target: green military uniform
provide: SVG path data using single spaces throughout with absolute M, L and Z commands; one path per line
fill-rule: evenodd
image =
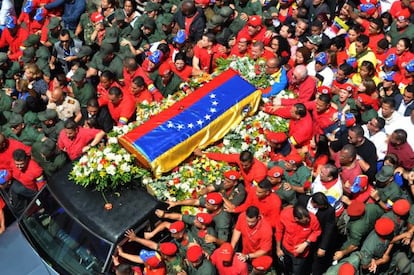
M 25 144 L 26 145 L 31 146 L 36 142 L 41 140 L 44 136 L 43 134 L 35 130 L 34 128 L 30 127 L 24 127 L 20 135 L 17 135 L 13 133 L 10 127 L 4 126 L 3 128 L 3 132 L 6 137 L 15 139 Z
M 353 253 L 348 257 L 341 260 L 337 265 L 333 265 L 330 267 L 328 269 L 324 274 L 327 275 L 337 275 L 339 272 L 339 268 L 345 263 L 349 263 L 354 266 L 354 267 L 357 272 L 354 274 L 357 275 L 359 274 L 358 270 L 359 270 L 360 263 L 361 257 L 360 252 L 356 252 L 354 253 Z
M 91 36 L 94 31 L 95 27 L 90 18 L 90 14 L 86 13 L 83 13 L 80 17 L 79 23 L 82 28 L 83 32 L 83 38 L 85 45 L 89 45 L 87 46 L 93 45 L 95 41 L 94 42 L 91 38 Z
M 401 198 L 401 197 L 403 194 L 402 190 L 400 188 L 395 182 L 396 181 L 392 181 L 384 187 L 381 187 L 377 186 L 376 189 L 377 190 L 381 201 L 385 203 L 388 203 L 388 201 L 394 202 Z
M 88 65 L 89 67 L 93 68 L 102 72 L 107 70 L 110 71 L 115 74 L 118 79 L 123 79 L 123 71 L 122 73 L 123 67 L 123 61 L 116 53 L 113 59 L 108 63 L 104 63 L 99 53 L 94 55 L 91 61 Z
M 7 88 L 15 88 L 16 86 L 16 81 L 14 77 L 15 75 L 19 74 L 21 69 L 19 63 L 17 62 L 11 62 L 10 60 L 8 67 L 6 68 L 2 68 L 2 69 L 4 76 L 4 87 Z
M 350 109 L 349 113 L 350 111 L 353 114 L 358 114 L 358 108 L 356 104 L 355 99 L 351 98 L 349 98 L 346 100 L 346 104 L 349 105 Z M 342 110 L 341 105 L 339 98 L 339 95 L 334 95 L 332 98 L 332 102 L 336 104 L 338 106 L 338 110 L 340 111 Z
M 414 225 L 414 205 L 411 205 L 409 215 L 407 222 L 410 224 Z
M 406 228 L 405 227 L 405 220 L 402 219 L 396 215 L 393 211 L 390 211 L 382 215 L 385 217 L 389 218 L 394 222 L 395 226 L 394 231 L 394 235 L 398 235 L 404 232 Z
M 194 225 L 195 217 L 196 216 L 190 215 L 183 215 L 182 217 L 182 221 L 187 224 L 191 226 L 190 230 L 193 235 L 198 236 L 199 241 L 200 240 L 199 244 L 203 249 L 206 252 L 211 255 L 215 249 L 216 248 L 214 244 L 212 243 L 206 243 L 204 240 L 204 236 L 200 235 L 201 231 Z M 206 233 L 215 237 L 217 237 L 216 231 L 212 227 L 208 226 L 206 230 Z
M 79 103 L 81 108 L 86 107 L 87 105 L 88 100 L 96 96 L 96 90 L 94 86 L 88 82 L 85 82 L 82 87 L 78 87 L 75 83 L 72 82 L 72 89 L 75 99 L 77 99 Z
M 41 155 L 42 150 L 45 150 L 41 147 L 44 146 L 44 142 L 38 141 L 33 144 L 32 147 L 31 151 L 31 155 L 36 162 L 42 167 L 44 174 L 48 177 L 50 177 L 65 165 L 68 161 L 67 155 L 63 152 L 59 150 L 54 153 L 52 157 L 46 158 Z
M 167 270 L 167 274 L 175 275 L 181 272 L 186 271 L 187 267 L 187 266 L 184 259 L 177 254 L 174 259 L 167 261 L 165 261 L 166 268 Z M 157 250 L 159 251 L 159 246 Z
M 45 136 L 54 141 L 57 142 L 57 140 L 61 131 L 64 127 L 64 122 L 60 120 L 54 125 L 49 127 L 42 123 L 41 127 L 41 131 Z
M 164 97 L 168 97 L 167 96 L 175 93 L 178 89 L 182 81 L 177 75 L 173 73 L 173 75 L 170 80 L 166 86 L 164 86 L 162 78 L 158 75 L 156 77 L 154 83 Z
M 7 111 L 11 111 L 12 104 L 13 100 L 10 96 L 6 94 L 5 90 L 1 89 L 0 92 L 0 111 L 3 112 Z
M 206 259 L 203 259 L 202 263 L 197 267 L 194 267 L 191 265 L 188 266 L 188 270 L 187 274 L 190 275 L 213 275 L 217 274 L 215 267 L 213 266 L 211 262 Z
M 178 250 L 177 255 L 178 255 L 182 258 L 186 258 L 186 253 L 188 248 L 188 244 L 191 243 L 200 243 L 200 239 L 189 230 L 187 229 L 185 229 L 185 231 L 188 237 L 188 242 L 185 243 L 177 241 L 178 240 L 173 239 L 172 242 L 174 242 L 177 246 Z
M 405 37 L 411 39 L 413 39 L 414 37 L 414 24 L 410 23 L 409 24 L 405 30 L 403 31 L 398 30 L 397 27 L 396 21 L 392 22 L 388 35 L 391 37 L 391 44 L 392 46 L 396 46 L 397 43 L 401 38 Z
M 361 246 L 362 242 L 365 238 L 374 228 L 375 223 L 377 219 L 383 215 L 383 211 L 378 205 L 372 204 L 366 204 L 365 208 L 365 212 L 363 216 L 356 220 L 350 220 L 347 225 L 347 238 L 346 242 L 342 245 L 341 249 L 344 249 L 352 245 L 359 247 Z
M 215 226 L 215 230 L 217 234 L 217 237 L 222 240 L 227 241 L 229 240 L 231 224 L 232 219 L 231 214 L 227 212 L 222 209 L 218 214 L 214 215 L 213 219 Z M 200 206 L 205 207 L 206 199 L 205 197 L 201 197 L 199 200 Z
M 364 242 L 360 251 L 362 257 L 366 263 L 368 263 L 373 259 L 378 259 L 382 258 L 387 248 L 390 243 L 390 240 L 381 238 L 373 229 Z M 388 268 L 384 266 L 379 266 L 377 270 L 377 274 L 381 274 L 381 270 Z M 364 262 L 361 263 L 364 264 Z
M 285 170 L 283 176 L 284 181 L 286 181 L 291 185 L 303 187 L 305 182 L 309 180 L 311 176 L 311 172 L 310 169 L 303 165 L 298 168 L 294 173 L 290 173 L 286 171 L 286 167 L 284 161 L 279 161 L 281 162 L 276 163 Z
M 226 191 L 224 188 L 224 181 L 221 181 L 214 185 L 213 184 L 214 190 L 214 191 L 219 192 L 234 205 L 237 206 L 241 205 L 244 201 L 246 197 L 246 193 L 245 188 L 243 184 L 239 183 L 231 189 L 232 190 Z
M 273 188 L 273 192 L 277 194 L 282 201 L 282 206 L 284 207 L 288 205 L 295 205 L 297 201 L 296 193 L 293 189 L 287 190 L 284 189 L 282 184 L 277 190 L 274 190 Z
M 263 13 L 262 10 L 261 2 L 257 0 L 251 0 L 246 2 L 248 3 L 244 4 L 240 3 L 240 1 L 239 0 L 235 0 L 234 2 L 235 8 L 239 14 L 241 13 L 245 13 L 250 16 L 254 15 L 258 15 L 262 16 Z

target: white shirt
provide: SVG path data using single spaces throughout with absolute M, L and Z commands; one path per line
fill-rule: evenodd
M 414 124 L 412 121 L 410 116 L 406 117 L 401 118 L 403 127 L 401 128 L 404 129 L 407 133 L 407 141 L 411 147 L 412 148 L 414 148 Z
M 320 72 L 316 72 L 315 67 L 315 60 L 312 60 L 307 66 L 308 71 L 308 75 L 316 77 L 315 76 L 318 74 L 322 76 L 323 78 L 323 80 L 320 86 L 324 86 L 331 87 L 334 79 L 334 74 L 331 68 L 327 66 L 322 70 Z
M 413 100 L 411 101 L 407 104 L 405 104 L 404 100 L 402 100 L 400 105 L 397 111 L 403 116 L 405 116 L 405 112 L 408 106 L 411 106 L 409 105 L 414 104 L 414 101 Z
M 403 121 L 402 119 L 404 118 L 401 114 L 396 111 L 395 110 L 391 116 L 392 117 L 386 118 L 383 117 L 382 112 L 382 107 L 378 112 L 379 117 L 385 118 L 383 119 L 385 120 L 385 124 L 384 128 L 385 132 L 387 135 L 391 135 L 396 129 L 404 129 Z
M 374 134 L 375 135 L 370 135 L 367 125 L 363 125 L 362 127 L 364 130 L 364 137 L 371 141 L 374 145 L 375 145 L 377 154 L 378 160 L 383 160 L 387 152 L 388 143 L 387 142 L 387 136 L 385 132 L 384 131 L 380 131 Z

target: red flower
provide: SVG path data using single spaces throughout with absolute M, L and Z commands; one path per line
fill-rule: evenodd
M 263 128 L 259 128 L 258 132 L 261 134 L 264 134 L 264 129 Z
M 250 129 L 252 127 L 249 123 L 247 126 L 246 124 L 246 129 Z
M 197 192 L 198 191 L 194 190 L 191 195 L 191 196 L 193 199 L 197 199 L 198 197 Z
M 174 178 L 173 180 L 174 184 L 176 184 L 180 183 L 180 179 L 178 178 Z

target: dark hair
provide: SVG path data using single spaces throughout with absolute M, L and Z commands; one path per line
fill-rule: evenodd
M 134 273 L 134 272 L 131 266 L 127 264 L 119 264 L 119 265 L 115 267 L 117 274 L 122 275 L 133 275 Z M 128 0 L 130 1 L 132 0 Z
M 403 143 L 402 144 L 407 142 L 407 132 L 405 130 L 401 129 L 397 129 L 392 133 L 396 134 L 396 138 L 399 142 Z
M 405 92 L 414 93 L 414 84 L 410 84 L 405 87 Z
M 385 50 L 387 50 L 388 49 L 390 44 L 387 39 L 383 38 L 384 39 L 380 39 L 377 43 L 377 46 L 382 49 Z
M 146 84 L 144 78 L 141 76 L 136 76 L 132 81 L 133 83 L 139 87 L 145 86 Z
M 13 153 L 13 160 L 18 161 L 26 161 L 28 157 L 26 154 L 26 152 L 22 149 L 16 149 Z
M 346 76 L 348 76 L 353 73 L 354 70 L 353 67 L 346 62 L 342 63 L 344 64 L 339 65 L 339 69 L 343 71 Z
M 157 48 L 159 50 L 163 53 L 164 56 L 168 56 L 170 52 L 170 48 L 169 48 L 168 44 L 164 43 L 160 43 Z
M 77 129 L 78 126 L 76 122 L 71 118 L 70 118 L 66 120 L 64 124 L 64 128 L 66 129 L 70 129 L 73 130 Z
M 283 65 L 287 64 L 290 59 L 291 53 L 291 49 L 289 43 L 287 39 L 281 36 L 277 36 L 273 38 L 272 37 L 272 41 L 274 39 L 278 40 L 279 46 L 277 53 L 276 53 L 281 65 Z
M 376 117 L 377 123 L 377 127 L 380 131 L 381 130 L 385 127 L 385 119 L 381 117 Z
M 347 144 L 343 146 L 342 150 L 347 151 L 349 155 L 349 156 L 353 161 L 356 158 L 357 154 L 356 147 L 352 144 Z
M 311 196 L 312 202 L 313 202 L 318 206 L 323 208 L 327 208 L 329 205 L 328 199 L 327 198 L 325 194 L 321 192 L 316 192 Z
M 130 57 L 126 57 L 124 60 L 124 66 L 129 69 L 132 70 L 136 70 L 138 67 L 138 65 L 135 59 L 136 58 Z
M 302 103 L 298 103 L 294 104 L 294 105 L 296 109 L 296 112 L 295 113 L 301 117 L 305 117 L 307 113 L 307 110 L 304 104 Z
M 389 21 L 389 25 L 391 25 L 393 21 L 392 15 L 387 11 L 387 12 L 382 13 L 380 17 L 382 18 L 380 19 L 387 19 Z
M 411 50 L 412 43 L 410 39 L 406 37 L 403 37 L 398 40 L 399 41 L 403 41 L 405 48 L 406 48 L 410 50 Z
M 351 26 L 348 31 L 350 30 L 354 30 L 357 34 L 361 34 L 363 32 L 363 28 L 362 26 L 358 24 L 355 24 Z
M 357 40 L 356 41 L 361 43 L 364 47 L 368 46 L 369 42 L 369 38 L 368 36 L 364 34 L 360 34 L 357 38 Z
M 108 94 L 111 95 L 116 95 L 114 96 L 119 97 L 123 95 L 123 94 L 122 90 L 118 87 L 112 87 L 108 90 Z
M 384 97 L 382 100 L 382 104 L 386 104 L 390 106 L 391 108 L 395 110 L 396 105 L 395 101 L 393 97 Z
M 327 94 L 320 94 L 318 98 L 320 100 L 326 104 L 330 104 L 331 102 L 331 97 Z
M 298 52 L 302 54 L 304 61 L 306 64 L 309 63 L 311 56 L 312 53 L 311 52 L 308 48 L 304 47 L 301 47 L 297 49 L 296 52 Z
M 108 70 L 104 70 L 106 71 L 103 71 L 100 77 L 103 78 L 105 78 L 109 80 L 115 80 L 116 78 L 115 74 L 112 72 Z
M 314 20 L 311 24 L 311 27 L 316 27 L 320 29 L 322 29 L 323 25 L 322 26 L 322 21 L 318 19 Z
M 260 213 L 259 209 L 255 206 L 249 206 L 246 210 L 246 216 L 249 218 L 255 218 L 259 217 Z
M 212 42 L 213 44 L 216 43 L 216 37 L 214 33 L 208 32 L 203 35 L 206 36 L 209 42 Z
M 393 165 L 395 168 L 398 165 L 399 161 L 399 159 L 397 155 L 390 153 L 386 155 L 385 154 L 384 161 L 384 162 L 387 161 Z
M 65 74 L 61 73 L 59 75 L 58 73 L 55 77 L 57 80 L 60 86 L 66 86 L 68 83 L 67 79 Z
M 246 150 L 247 151 L 243 151 L 240 153 L 239 160 L 242 162 L 249 161 L 249 162 L 253 161 L 254 156 L 253 155 L 251 152 Z
M 267 191 L 271 191 L 272 187 L 272 185 L 270 181 L 266 178 L 264 179 L 258 183 L 258 186 L 261 188 L 266 190 Z
M 318 140 L 316 144 L 316 148 L 315 159 L 322 155 L 330 156 L 329 146 L 329 142 L 328 138 L 324 135 L 320 135 Z
M 328 169 L 329 173 L 329 176 L 335 179 L 338 178 L 339 174 L 339 170 L 335 165 L 328 163 L 326 165 L 325 163 L 325 168 Z
M 70 37 L 70 33 L 68 29 L 61 29 L 59 34 L 60 36 L 64 36 L 69 35 Z
M 179 52 L 175 55 L 174 60 L 174 62 L 178 60 L 181 60 L 186 61 L 186 56 L 183 52 Z
M 343 35 L 339 35 L 341 36 L 337 36 L 332 39 L 331 45 L 335 45 L 337 49 L 344 49 L 346 47 L 346 43 L 345 36 Z
M 379 30 L 380 28 L 382 34 L 383 32 L 384 24 L 381 18 L 373 18 L 369 21 L 377 25 L 378 27 Z
M 95 98 L 90 98 L 87 102 L 87 107 L 95 107 L 99 108 L 99 104 L 97 99 Z
M 296 204 L 293 209 L 293 216 L 298 219 L 309 218 L 310 218 L 310 216 L 308 211 L 304 206 L 297 204 Z
M 355 133 L 357 137 L 364 137 L 364 131 L 361 125 L 357 124 L 358 125 L 355 125 L 349 128 L 349 131 L 351 131 Z
M 370 61 L 365 60 L 361 63 L 361 67 L 363 66 L 367 68 L 370 77 L 374 77 L 375 75 L 375 68 L 374 64 Z

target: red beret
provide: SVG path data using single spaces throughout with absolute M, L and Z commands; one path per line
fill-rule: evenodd
M 260 16 L 258 15 L 252 15 L 254 16 L 250 16 L 248 21 L 248 25 L 250 25 L 256 27 L 262 25 L 262 20 Z
M 230 180 L 236 180 L 240 178 L 240 172 L 233 170 L 229 170 L 224 173 L 225 178 L 229 179 Z
M 188 261 L 192 262 L 193 263 L 197 262 L 202 258 L 203 252 L 202 248 L 198 245 L 194 245 L 190 247 L 189 247 L 187 251 L 187 257 Z
M 345 83 L 341 85 L 338 87 L 342 90 L 348 91 L 347 92 L 352 94 L 353 93 L 355 88 L 354 85 L 353 85 L 350 83 Z
M 359 93 L 357 99 L 362 103 L 360 104 L 366 105 L 368 106 L 373 104 L 374 103 L 374 99 L 369 95 L 364 93 Z
M 196 215 L 196 219 L 201 223 L 205 225 L 210 225 L 213 220 L 213 219 L 212 215 L 211 215 L 207 213 L 199 213 Z
M 279 166 L 275 166 L 273 167 L 269 170 L 268 171 L 267 175 L 271 177 L 276 177 L 274 178 L 280 177 L 282 176 L 284 172 L 283 168 L 282 168 Z
M 183 231 L 185 229 L 185 225 L 184 222 L 180 221 L 177 221 L 171 224 L 170 225 L 169 229 L 170 233 L 177 233 Z
M 170 66 L 168 62 L 165 62 L 161 64 L 159 68 L 159 74 L 160 76 L 164 76 L 166 74 L 171 71 L 171 70 Z
M 345 263 L 341 265 L 338 271 L 338 275 L 354 275 L 355 273 L 355 267 L 351 264 L 349 262 L 345 262 Z
M 261 256 L 257 258 L 255 258 L 252 262 L 253 267 L 258 270 L 265 271 L 269 269 L 271 267 L 272 263 L 272 259 L 270 256 L 264 255 L 266 256 Z
M 320 94 L 324 94 L 331 95 L 331 88 L 326 86 L 320 86 L 319 88 L 318 86 L 318 91 Z
M 389 218 L 385 217 L 382 217 L 377 220 L 375 224 L 375 230 L 377 234 L 381 236 L 385 236 L 389 235 L 393 232 L 395 225 L 393 221 Z
M 394 213 L 400 216 L 404 216 L 407 215 L 409 211 L 411 206 L 408 200 L 404 199 L 400 199 L 395 202 L 394 203 L 392 207 Z
M 220 253 L 222 260 L 223 261 L 228 262 L 232 260 L 233 256 L 234 250 L 231 244 L 227 242 L 225 243 L 223 243 L 220 247 Z
M 361 216 L 364 214 L 365 210 L 365 205 L 363 202 L 357 201 L 352 201 L 352 202 L 349 206 L 347 210 L 349 216 L 352 217 L 356 217 Z
M 276 143 L 281 143 L 287 140 L 287 135 L 283 132 L 277 132 L 267 131 L 266 134 L 266 139 L 271 142 Z
M 290 163 L 291 164 L 297 164 L 302 162 L 302 157 L 296 152 L 292 152 L 287 156 L 285 157 L 285 161 Z
M 201 5 L 209 5 L 210 4 L 210 0 L 195 0 L 195 3 Z
M 396 19 L 400 21 L 408 20 L 410 17 L 410 12 L 408 8 L 406 8 L 399 10 L 396 14 Z
M 174 243 L 170 242 L 164 242 L 166 243 L 161 243 L 159 249 L 162 254 L 169 256 L 173 256 L 175 255 L 177 251 L 177 247 Z
M 208 194 L 207 195 L 206 200 L 209 204 L 214 205 L 218 205 L 222 204 L 223 200 L 223 199 L 220 193 L 216 192 L 212 192 Z
M 146 264 L 151 267 L 154 268 L 158 268 L 161 264 L 162 262 L 160 257 L 158 254 L 155 256 L 151 257 L 146 260 Z
M 100 22 L 104 20 L 104 16 L 101 13 L 97 12 L 93 12 L 90 17 L 91 21 L 94 23 Z

